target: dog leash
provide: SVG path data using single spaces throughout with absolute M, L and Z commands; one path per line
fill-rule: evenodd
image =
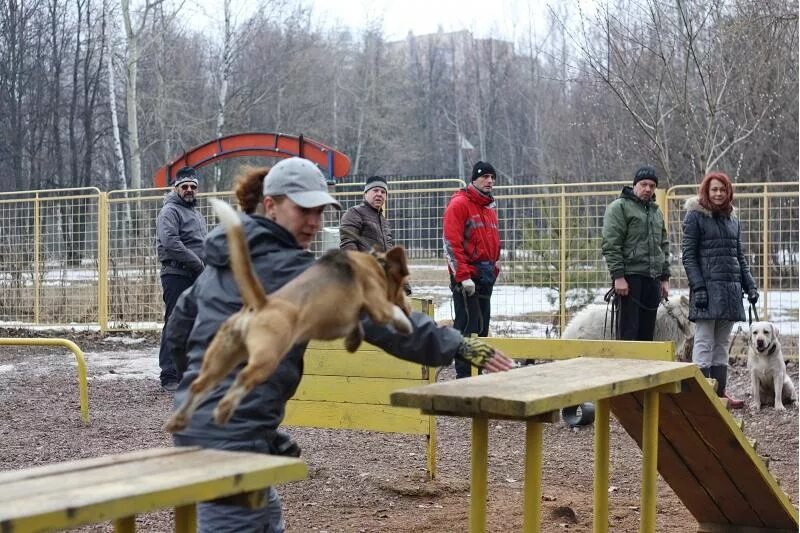
M 618 338 L 619 320 L 619 298 L 612 287 L 604 296 L 603 298 L 606 303 L 606 311 L 604 323 L 603 336 L 604 339 L 613 338 Z M 607 330 L 609 319 L 609 310 L 611 315 L 610 324 L 610 330 Z M 615 323 L 617 336 L 615 337 Z M 609 335 L 607 337 L 607 331 Z
M 750 303 L 750 305 L 748 309 L 748 325 L 751 325 L 753 321 L 753 317 L 755 317 L 755 321 L 758 322 L 760 321 L 757 312 L 756 308 L 754 304 Z

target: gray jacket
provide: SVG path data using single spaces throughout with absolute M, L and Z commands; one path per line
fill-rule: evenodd
M 211 232 L 206 242 L 207 266 L 191 288 L 182 294 L 167 324 L 165 335 L 173 356 L 182 351 L 188 355 L 187 368 L 174 398 L 176 408 L 185 402 L 187 389 L 200 372 L 204 352 L 223 322 L 242 307 L 238 288 L 229 267 L 229 257 L 225 232 L 218 227 Z M 212 417 L 213 409 L 232 383 L 237 372 L 233 372 L 224 379 L 199 406 L 188 427 L 178 434 L 192 439 L 231 440 L 262 439 L 268 431 L 276 429 L 284 418 L 286 402 L 294 395 L 302 376 L 305 343 L 294 346 L 281 361 L 274 374 L 248 394 L 225 426 L 214 424 Z M 294 237 L 282 227 L 263 217 L 241 215 L 256 273 L 268 294 L 273 292 L 306 270 L 315 260 L 314 255 L 298 246 Z M 375 325 L 367 317 L 362 320 L 366 341 L 403 359 L 431 366 L 441 366 L 451 363 L 464 337 L 454 328 L 439 328 L 431 318 L 421 313 L 413 313 L 411 319 L 415 330 L 408 336 L 399 335 L 388 327 Z
M 156 243 L 158 258 L 162 265 L 161 274 L 179 275 L 194 278 L 204 269 L 204 251 L 203 244 L 207 234 L 206 226 L 204 218 L 195 208 L 195 202 L 186 202 L 173 191 L 166 195 L 163 206 L 158 215 L 156 223 Z
M 698 320 L 713 320 L 746 321 L 743 304 L 743 294 L 756 286 L 742 249 L 740 224 L 735 215 L 727 216 L 714 214 L 700 205 L 697 197 L 686 200 L 686 213 L 683 223 L 682 260 L 691 290 L 689 319 L 693 321 Z M 708 306 L 704 309 L 698 309 L 695 305 L 695 293 L 701 289 L 706 289 L 708 297 Z

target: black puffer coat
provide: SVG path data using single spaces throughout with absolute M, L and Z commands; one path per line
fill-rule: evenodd
M 739 220 L 734 216 L 716 215 L 700 205 L 699 200 L 697 197 L 688 199 L 685 206 L 687 212 L 683 222 L 682 259 L 691 290 L 689 319 L 693 321 L 700 320 L 718 320 L 741 321 L 746 320 L 743 304 L 743 293 L 755 288 L 755 284 L 742 250 Z M 697 309 L 695 305 L 695 292 L 703 288 L 707 290 L 709 303 L 707 309 Z

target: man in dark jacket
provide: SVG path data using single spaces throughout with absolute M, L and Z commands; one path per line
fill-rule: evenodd
M 374 247 L 381 252 L 385 252 L 394 246 L 394 240 L 391 226 L 385 215 L 384 208 L 388 193 L 388 186 L 386 180 L 379 176 L 371 176 L 366 181 L 364 189 L 364 203 L 347 210 L 340 220 L 340 249 L 368 252 Z
M 669 296 L 669 244 L 664 218 L 654 199 L 658 178 L 656 171 L 652 166 L 643 166 L 634 174 L 633 187 L 625 186 L 619 197 L 610 204 L 605 212 L 602 233 L 602 249 L 614 286 L 615 293 L 620 299 L 619 317 L 616 337 L 621 340 L 653 341 L 657 310 L 660 300 Z
M 255 271 L 267 293 L 272 293 L 307 269 L 316 260 L 307 248 L 320 226 L 325 205 L 339 205 L 328 193 L 324 176 L 311 162 L 291 157 L 274 165 L 264 181 L 264 217 L 241 215 Z M 177 446 L 194 446 L 277 454 L 282 449 L 296 449 L 278 429 L 285 415 L 286 402 L 294 395 L 302 376 L 305 343 L 295 346 L 284 356 L 275 372 L 245 397 L 227 424 L 221 426 L 214 423 L 212 411 L 234 380 L 238 369 L 226 377 L 200 405 L 186 428 L 173 436 Z M 194 285 L 181 296 L 167 329 L 173 346 L 183 346 L 188 356 L 188 367 L 173 400 L 176 408 L 184 403 L 187 389 L 200 372 L 204 352 L 224 321 L 243 306 L 239 291 L 230 269 L 226 236 L 221 227 L 210 232 L 206 245 L 207 266 Z M 408 336 L 398 335 L 391 327 L 374 325 L 366 316 L 362 321 L 366 341 L 404 359 L 431 366 L 447 365 L 458 355 L 493 370 L 507 370 L 513 365 L 505 356 L 474 340 L 466 340 L 453 328 L 440 328 L 426 315 L 414 312 L 410 318 L 415 330 Z M 267 494 L 267 506 L 253 510 L 235 506 L 207 503 L 198 505 L 199 532 L 266 531 L 280 533 L 284 530 L 280 502 L 276 491 L 270 487 Z
M 195 170 L 190 167 L 184 167 L 178 171 L 173 189 L 166 197 L 156 220 L 156 241 L 158 258 L 161 263 L 160 276 L 165 306 L 164 329 L 181 293 L 192 285 L 204 267 L 204 256 L 203 243 L 207 233 L 205 221 L 196 208 L 196 195 L 198 187 L 198 180 Z M 180 379 L 180 374 L 168 352 L 164 339 L 163 329 L 159 354 L 160 378 L 162 387 L 168 391 L 175 391 Z
M 488 336 L 491 313 L 491 297 L 496 279 L 499 273 L 500 239 L 498 219 L 492 192 L 496 176 L 495 170 L 491 164 L 479 160 L 473 167 L 470 185 L 454 193 L 444 213 L 443 230 L 444 249 L 450 276 L 450 286 L 453 297 L 455 317 L 453 326 L 466 337 L 476 334 L 481 337 Z M 469 377 L 471 373 L 470 364 L 456 358 L 455 365 L 457 378 Z

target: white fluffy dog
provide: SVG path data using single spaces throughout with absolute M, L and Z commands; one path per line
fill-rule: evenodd
M 773 403 L 775 410 L 785 410 L 784 402 L 793 403 L 797 398 L 794 386 L 786 371 L 786 366 L 780 343 L 778 339 L 779 330 L 771 323 L 766 321 L 754 322 L 750 325 L 750 333 L 748 355 L 748 366 L 750 370 L 753 400 L 756 408 L 761 409 L 762 405 Z
M 678 361 L 691 361 L 694 338 L 694 324 L 688 320 L 689 302 L 687 296 L 672 296 L 658 307 L 654 336 L 654 341 L 673 341 Z M 564 330 L 561 339 L 604 340 L 604 329 L 610 329 L 610 307 L 608 312 L 609 316 L 606 318 L 607 307 L 603 304 L 592 304 L 587 306 L 575 315 Z M 613 338 L 609 331 L 605 331 L 605 336 L 609 339 Z

